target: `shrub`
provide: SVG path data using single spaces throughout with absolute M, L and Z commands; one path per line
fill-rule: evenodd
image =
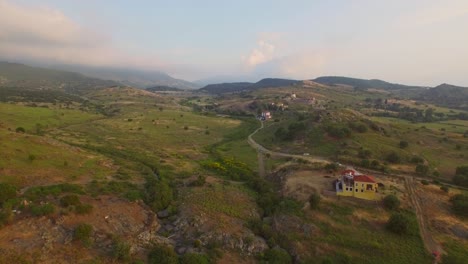
M 268 262 L 266 263 L 273 264 L 283 264 L 292 263 L 292 259 L 288 252 L 281 248 L 277 247 L 275 248 L 266 250 L 264 254 L 264 260 Z
M 173 199 L 173 191 L 168 182 L 164 179 L 159 179 L 159 180 L 154 177 L 150 176 L 151 177 L 147 177 L 147 181 L 145 185 L 146 192 L 145 199 L 147 204 L 155 211 L 163 210 L 169 206 Z
M 31 211 L 31 213 L 35 216 L 43 216 L 53 214 L 55 211 L 55 206 L 51 204 L 45 204 L 43 205 L 33 205 L 30 207 Z
M 80 204 L 81 204 L 80 200 L 78 196 L 74 194 L 70 194 L 72 195 L 67 195 L 63 196 L 60 200 L 60 204 L 65 207 L 72 206 L 76 206 Z
M 0 227 L 2 227 L 7 224 L 11 222 L 13 219 L 13 214 L 11 209 L 9 208 L 5 209 L 4 207 L 4 209 L 0 211 Z
M 450 200 L 452 204 L 452 209 L 455 214 L 463 217 L 467 217 L 468 215 L 468 195 L 458 194 L 454 196 L 450 199 Z
M 178 262 L 178 258 L 176 253 L 174 252 L 173 248 L 163 245 L 157 245 L 149 252 L 148 259 L 148 263 L 153 264 L 177 264 Z
M 309 201 L 311 209 L 318 209 L 319 205 L 321 199 L 320 194 L 314 192 L 309 198 Z
M 421 183 L 424 185 L 429 185 L 429 182 L 426 180 L 421 180 Z
M 190 253 L 186 253 L 181 257 L 180 262 L 182 264 L 209 264 L 210 262 L 208 256 L 204 255 L 205 254 Z
M 422 164 L 418 164 L 415 169 L 416 173 L 420 175 L 427 175 L 429 171 L 429 167 L 426 165 Z
M 441 190 L 445 192 L 446 193 L 450 192 L 449 191 L 449 188 L 446 186 L 441 186 L 440 189 Z
M 386 225 L 387 230 L 397 234 L 404 234 L 408 233 L 409 229 L 410 222 L 409 218 L 405 215 L 401 213 L 395 213 L 393 214 L 392 214 L 388 221 Z
M 36 157 L 34 154 L 29 154 L 28 159 L 28 160 L 32 162 L 33 161 L 37 158 Z
M 74 240 L 79 241 L 84 245 L 87 246 L 91 245 L 91 238 L 93 231 L 93 227 L 90 225 L 85 223 L 81 223 L 75 228 L 73 236 Z
M 17 127 L 15 131 L 18 133 L 25 133 L 25 129 L 22 127 Z
M 90 204 L 80 204 L 75 207 L 75 212 L 78 214 L 82 214 L 80 215 L 86 214 L 90 214 L 92 212 L 93 208 L 94 207 Z
M 408 147 L 409 145 L 410 144 L 406 141 L 400 141 L 399 145 L 401 149 L 402 148 L 403 149 Z
M 359 150 L 358 155 L 361 158 L 366 159 L 371 157 L 372 153 L 371 151 L 366 149 L 361 149 L 363 150 Z
M 6 183 L 0 183 L 0 205 L 1 205 L 8 200 L 16 197 L 16 187 L 10 184 Z
M 112 257 L 117 260 L 125 262 L 130 260 L 130 246 L 129 244 L 119 239 L 114 240 L 114 241 L 111 253 Z
M 453 182 L 458 185 L 466 187 L 468 187 L 468 166 L 466 165 L 462 166 L 460 166 L 456 168 L 456 174 L 453 178 Z
M 396 196 L 392 194 L 385 196 L 383 200 L 384 207 L 390 210 L 394 210 L 398 208 L 400 205 L 400 201 L 397 196 Z
M 387 161 L 393 163 L 399 163 L 401 161 L 401 157 L 395 152 L 392 152 L 388 154 L 386 158 Z

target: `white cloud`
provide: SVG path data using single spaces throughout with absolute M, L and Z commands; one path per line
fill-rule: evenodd
M 246 63 L 248 66 L 252 67 L 269 61 L 273 59 L 275 54 L 275 46 L 272 44 L 264 40 L 259 40 L 257 43 L 257 47 L 252 50 L 248 56 L 244 56 L 243 59 Z

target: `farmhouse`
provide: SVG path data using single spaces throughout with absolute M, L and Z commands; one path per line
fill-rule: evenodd
M 351 196 L 356 197 L 361 199 L 372 200 L 376 200 L 376 196 L 378 185 L 373 176 L 363 175 L 354 170 L 347 170 L 343 171 L 339 179 L 334 182 L 335 186 L 337 195 L 342 196 Z
M 264 113 L 263 111 L 261 115 L 262 119 L 263 120 L 267 120 L 272 118 L 271 113 L 269 111 L 265 111 Z

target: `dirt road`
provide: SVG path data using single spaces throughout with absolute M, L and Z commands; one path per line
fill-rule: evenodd
M 394 175 L 404 178 L 407 191 L 416 213 L 421 236 L 426 249 L 429 253 L 438 252 L 442 254 L 445 254 L 440 244 L 434 240 L 429 230 L 429 226 L 427 218 L 421 206 L 421 199 L 419 196 L 415 186 L 417 186 L 415 177 L 405 175 Z M 330 163 L 330 160 L 320 157 L 307 156 L 276 152 L 269 150 L 256 142 L 253 137 L 257 132 L 264 128 L 264 124 L 260 120 L 261 126 L 248 136 L 248 142 L 258 153 L 259 163 L 258 161 L 260 175 L 264 175 L 265 171 L 263 159 L 264 159 L 264 155 L 268 153 L 272 157 L 287 157 L 306 160 L 310 162 L 315 162 Z M 434 263 L 438 263 L 436 259 Z

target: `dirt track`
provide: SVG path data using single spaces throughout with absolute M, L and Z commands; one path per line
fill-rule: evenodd
M 423 241 L 425 247 L 427 251 L 431 254 L 434 252 L 438 252 L 441 254 L 445 253 L 442 248 L 440 244 L 436 242 L 432 236 L 429 231 L 429 224 L 420 204 L 420 198 L 415 187 L 417 182 L 414 177 L 405 175 L 397 175 L 405 178 L 405 185 L 409 196 L 415 210 L 419 226 L 421 237 Z M 263 159 L 263 155 L 268 153 L 273 157 L 287 157 L 306 160 L 310 162 L 324 162 L 329 163 L 331 161 L 321 157 L 317 157 L 298 155 L 291 154 L 271 151 L 254 141 L 252 137 L 260 130 L 264 128 L 264 125 L 262 121 L 260 121 L 261 127 L 256 130 L 248 136 L 248 143 L 258 152 L 259 160 L 259 171 L 261 176 L 265 171 Z M 435 263 L 439 262 L 435 259 Z

